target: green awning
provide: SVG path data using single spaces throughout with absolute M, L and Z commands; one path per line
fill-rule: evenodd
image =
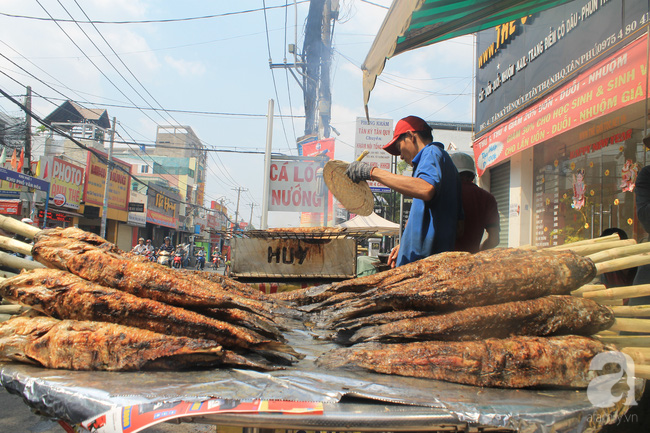
M 570 0 L 465 0 L 458 1 L 448 0 L 394 0 L 362 66 L 364 101 L 366 112 L 371 90 L 373 89 L 377 78 L 382 72 L 386 60 L 403 52 L 460 36 L 485 30 L 522 17 L 569 2 Z

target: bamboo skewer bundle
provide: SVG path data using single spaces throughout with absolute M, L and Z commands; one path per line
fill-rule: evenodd
M 636 363 L 643 364 L 650 364 L 650 348 L 646 347 L 626 347 L 620 351 L 630 356 Z
M 583 256 L 589 257 L 593 255 L 619 248 L 627 248 L 632 246 L 637 245 L 636 241 L 632 239 L 628 239 L 624 240 L 619 240 L 604 242 L 597 242 L 569 248 L 569 247 L 563 249 L 558 251 L 569 250 Z M 650 250 L 650 248 L 645 250 L 646 251 Z
M 613 248 L 600 251 L 596 253 L 585 256 L 589 258 L 595 263 L 600 263 L 602 262 L 631 256 L 650 252 L 650 242 L 638 244 L 634 243 L 627 245 L 618 246 Z
M 548 247 L 547 250 L 565 250 L 570 249 L 572 250 L 579 246 L 589 245 L 596 243 L 608 242 L 616 240 L 620 240 L 619 234 L 613 234 L 608 236 L 585 240 L 556 246 Z M 0 228 L 2 228 L 1 224 Z

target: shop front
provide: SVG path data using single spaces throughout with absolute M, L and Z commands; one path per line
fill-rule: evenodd
M 640 2 L 611 1 L 585 11 L 582 3 L 573 2 L 478 35 L 477 114 L 474 147 L 477 170 L 482 177 L 482 185 L 494 190 L 506 235 L 504 246 L 534 245 L 547 246 L 597 237 L 607 228 L 616 227 L 624 230 L 630 238 L 642 239 L 645 233 L 635 217 L 634 193 L 636 174 L 648 162 L 642 139 L 648 132 L 648 62 L 647 5 Z M 497 194 L 498 185 L 508 184 L 507 194 Z

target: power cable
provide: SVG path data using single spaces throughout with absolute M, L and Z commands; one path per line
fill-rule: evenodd
M 192 21 L 218 18 L 228 16 L 238 15 L 274 9 L 282 8 L 286 6 L 281 5 L 279 6 L 274 6 L 247 10 L 217 14 L 192 17 L 152 20 L 136 20 L 114 21 L 93 20 L 85 21 L 78 21 L 82 24 L 114 24 L 118 25 L 127 24 L 139 24 L 162 23 L 166 23 Z M 49 18 L 12 14 L 0 12 L 0 15 L 8 17 L 43 21 L 66 22 L 75 22 L 75 20 L 61 19 L 56 19 L 48 14 Z M 297 2 L 298 4 L 307 2 L 310 0 L 302 0 Z
M 266 11 L 266 0 L 263 0 L 264 10 L 264 19 L 266 34 L 267 47 L 269 58 L 269 64 L 273 63 L 272 62 L 272 58 L 270 44 L 270 40 L 268 28 L 268 21 Z M 273 69 L 271 69 L 272 80 L 277 101 L 278 101 L 278 111 L 282 117 L 282 114 L 277 86 Z M 288 137 L 287 135 L 284 121 L 281 117 L 281 123 L 285 139 L 288 147 L 289 145 Z

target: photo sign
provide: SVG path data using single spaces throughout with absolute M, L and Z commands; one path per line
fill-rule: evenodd
M 391 161 L 391 155 L 382 148 L 389 143 L 392 138 L 393 132 L 393 123 L 392 119 L 377 119 L 373 118 L 368 120 L 364 117 L 357 117 L 356 121 L 355 144 L 355 160 L 364 151 L 368 149 L 369 153 L 363 160 L 375 167 L 390 171 Z M 368 184 L 373 192 L 390 192 L 389 188 L 376 181 L 368 181 Z
M 272 159 L 270 170 L 270 184 L 269 211 L 323 212 L 324 197 L 318 193 L 317 170 L 323 166 L 322 162 Z

